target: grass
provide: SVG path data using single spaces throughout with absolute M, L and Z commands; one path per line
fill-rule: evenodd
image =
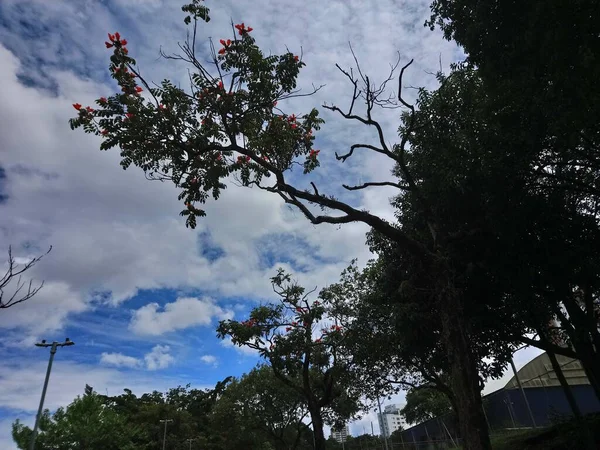
M 575 421 L 569 421 L 546 428 L 537 430 L 531 430 L 496 436 L 492 440 L 492 444 L 493 450 L 558 450 L 577 449 L 586 450 L 585 436 L 580 427 Z M 600 448 L 600 415 L 589 415 L 585 420 L 594 443 L 594 448 Z

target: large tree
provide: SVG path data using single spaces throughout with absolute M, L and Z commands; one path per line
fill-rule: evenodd
M 528 289 L 517 294 L 521 299 L 532 299 L 548 304 L 562 333 L 575 352 L 552 345 L 548 339 L 528 340 L 531 345 L 580 358 L 600 399 L 599 269 L 596 256 L 600 250 L 598 204 L 600 189 L 600 162 L 597 157 L 600 146 L 600 87 L 597 82 L 600 72 L 598 37 L 600 30 L 598 3 L 593 0 L 578 0 L 567 3 L 559 1 L 503 2 L 467 0 L 435 0 L 432 4 L 431 27 L 439 26 L 447 37 L 463 46 L 468 56 L 467 62 L 476 68 L 494 107 L 503 118 L 498 124 L 500 133 L 512 136 L 512 142 L 503 151 L 512 161 L 520 161 L 513 168 L 526 183 L 524 193 L 535 198 L 530 214 L 512 217 L 530 225 L 527 253 L 541 255 L 527 270 L 531 275 Z
M 303 422 L 308 413 L 303 397 L 296 391 L 275 376 L 272 369 L 266 365 L 261 365 L 241 377 L 232 381 L 218 401 L 212 414 L 213 427 L 217 429 L 229 429 L 236 428 L 240 431 L 238 437 L 251 442 L 246 447 L 250 447 L 260 442 L 269 441 L 276 450 L 296 450 L 303 443 L 309 424 Z M 233 440 L 232 433 L 228 433 L 229 437 L 222 448 L 238 448 L 243 447 Z
M 90 386 L 86 386 L 84 395 L 78 397 L 65 408 L 60 407 L 52 415 L 47 409 L 43 414 L 40 424 L 39 434 L 36 440 L 36 450 L 67 450 L 78 448 L 89 450 L 132 450 L 142 448 L 136 445 L 136 439 L 144 434 L 144 429 L 128 422 L 126 417 L 109 408 L 104 404 L 103 400 Z M 12 435 L 19 449 L 28 449 L 32 430 L 17 420 L 13 425 Z
M 345 339 L 345 331 L 337 324 L 325 326 L 328 308 L 323 299 L 311 301 L 309 292 L 292 280 L 290 276 L 280 269 L 272 281 L 275 292 L 280 296 L 280 303 L 256 307 L 251 311 L 249 319 L 241 322 L 233 320 L 222 321 L 218 328 L 218 337 L 230 338 L 235 345 L 244 346 L 254 349 L 266 360 L 276 378 L 300 397 L 310 416 L 316 449 L 321 450 L 325 449 L 324 423 L 335 425 L 346 421 L 360 410 L 360 395 L 352 368 L 352 360 L 339 351 Z
M 322 122 L 316 109 L 298 117 L 294 114 L 281 114 L 282 101 L 295 96 L 296 78 L 304 63 L 292 53 L 265 56 L 251 36 L 252 28 L 239 23 L 236 27 L 239 36 L 220 41 L 222 48 L 212 53 L 212 66 L 206 66 L 195 52 L 195 40 L 184 44 L 181 58 L 192 65 L 191 86 L 187 92 L 167 80 L 154 89 L 142 76 L 119 34 L 111 35 L 105 46 L 114 49 L 109 70 L 122 89 L 119 94 L 97 100 L 98 109 L 74 104 L 79 116 L 71 121 L 71 126 L 103 137 L 102 149 L 120 146 L 124 169 L 133 164 L 143 169 L 148 177 L 172 180 L 181 190 L 180 198 L 187 206 L 181 213 L 193 228 L 197 217 L 206 214 L 197 205 L 205 202 L 209 195 L 218 198 L 228 176 L 235 173 L 244 185 L 256 187 L 280 196 L 287 203 L 296 207 L 314 224 L 363 222 L 409 252 L 432 280 L 431 298 L 438 306 L 443 346 L 448 356 L 452 388 L 457 398 L 466 449 L 488 449 L 490 445 L 481 406 L 477 361 L 470 342 L 461 287 L 456 285 L 448 250 L 449 236 L 443 222 L 430 207 L 430 199 L 421 193 L 420 180 L 412 176 L 407 151 L 408 138 L 418 131 L 414 120 L 409 119 L 398 144 L 390 145 L 373 111 L 377 107 L 406 107 L 413 118 L 417 110 L 402 97 L 402 75 L 409 63 L 400 70 L 398 98 L 386 96 L 386 87 L 391 75 L 378 86 L 358 67 L 358 77 L 350 71 L 339 69 L 349 80 L 352 91 L 350 106 L 346 109 L 329 105 L 323 107 L 350 121 L 374 129 L 377 135 L 376 143 L 354 143 L 348 152 L 335 155 L 342 163 L 359 150 L 385 155 L 396 169 L 396 179 L 369 182 L 356 186 L 342 184 L 343 188 L 353 191 L 392 185 L 401 192 L 411 191 L 414 210 L 423 216 L 429 235 L 407 234 L 400 226 L 320 191 L 316 185 L 297 187 L 288 178 L 289 171 L 299 163 L 307 174 L 319 165 L 319 150 L 313 148 L 313 130 L 318 130 Z M 194 40 L 197 22 L 209 20 L 208 10 L 201 0 L 196 0 L 183 8 L 189 15 L 185 22 L 194 24 Z M 317 214 L 310 204 L 325 208 L 329 213 Z M 360 103 L 365 107 L 363 115 L 356 111 Z M 144 89 L 149 92 L 146 99 L 140 95 Z

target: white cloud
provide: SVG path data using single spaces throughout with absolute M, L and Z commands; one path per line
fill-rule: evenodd
M 236 345 L 232 342 L 231 337 L 227 337 L 221 341 L 221 345 L 226 348 L 232 348 L 238 352 L 242 355 L 247 356 L 258 356 L 258 351 L 254 349 L 247 346 L 240 346 Z
M 48 281 L 34 297 L 24 302 L 2 311 L 0 315 L 0 329 L 24 329 L 27 334 L 40 336 L 42 333 L 58 331 L 63 327 L 66 319 L 70 314 L 83 312 L 90 308 L 80 293 L 76 291 L 67 283 L 60 281 Z M 32 341 L 31 337 L 25 340 Z
M 142 363 L 140 359 L 122 354 L 123 353 L 108 353 L 104 352 L 101 354 L 100 363 L 102 364 L 119 367 L 138 368 Z
M 210 325 L 214 318 L 223 319 L 227 319 L 233 317 L 232 312 L 223 309 L 215 304 L 213 300 L 206 298 L 200 299 L 192 297 L 180 297 L 175 302 L 166 304 L 163 309 L 156 303 L 147 304 L 134 312 L 129 326 L 132 331 L 139 335 L 160 335 L 169 332 L 194 326 Z
M 218 364 L 218 360 L 216 356 L 212 355 L 204 355 L 200 357 L 200 359 L 201 361 L 208 365 L 211 365 L 216 367 Z
M 40 309 L 54 327 L 61 327 L 71 312 L 79 312 L 91 290 L 111 291 L 115 305 L 135 295 L 140 289 L 200 287 L 215 296 L 243 296 L 261 299 L 271 294 L 268 279 L 280 262 L 298 263 L 307 269 L 299 278 L 321 286 L 336 279 L 341 269 L 356 255 L 361 262 L 370 256 L 364 245 L 365 225 L 347 224 L 339 230 L 331 226 L 311 226 L 298 211 L 289 212 L 278 197 L 261 191 L 230 186 L 218 202 L 207 205 L 208 217 L 200 221 L 199 231 L 210 231 L 215 245 L 224 251 L 222 258 L 212 262 L 200 255 L 197 235 L 182 224 L 175 189 L 167 183 L 148 183 L 138 169 L 121 170 L 118 151 L 100 152 L 98 138 L 68 130 L 67 119 L 74 114 L 71 103 L 78 101 L 86 105 L 115 89 L 99 79 L 84 80 L 70 70 L 88 70 L 94 77 L 106 64 L 109 56 L 102 44 L 107 30 L 115 30 L 132 18 L 145 25 L 125 31 L 131 48 L 149 79 L 159 80 L 166 76 L 184 84 L 188 78 L 183 66 L 156 63 L 156 53 L 162 44 L 168 53 L 185 34 L 179 3 L 166 5 L 157 1 L 119 2 L 117 15 L 103 5 L 88 3 L 75 9 L 68 1 L 45 2 L 29 0 L 25 7 L 36 9 L 40 23 L 54 30 L 68 30 L 82 38 L 66 47 L 62 32 L 45 36 L 41 43 L 31 45 L 12 28 L 0 28 L 0 42 L 7 42 L 19 58 L 0 44 L 0 121 L 4 129 L 0 138 L 8 199 L 0 206 L 3 243 L 31 244 L 41 249 L 52 243 L 55 251 L 34 271 L 38 278 L 64 285 L 79 300 L 55 310 Z M 288 21 L 289 8 L 273 0 L 260 0 L 250 9 L 230 0 L 212 6 L 212 23 L 201 27 L 199 44 L 204 48 L 207 35 L 228 33 L 230 17 L 252 24 L 258 43 L 268 51 L 282 52 L 287 44 L 296 53 L 302 48 L 306 65 L 298 84 L 305 88 L 315 81 L 327 86 L 314 97 L 296 99 L 282 106 L 296 113 L 329 100 L 344 106 L 349 94 L 347 80 L 334 68 L 337 61 L 344 67 L 353 63 L 346 43 L 350 40 L 365 69 L 376 75 L 384 73 L 400 49 L 404 60 L 414 56 L 416 65 L 407 72 L 406 85 L 433 84 L 433 77 L 423 77 L 423 70 L 436 71 L 440 54 L 447 68 L 456 47 L 421 26 L 428 13 L 428 0 L 413 2 L 384 0 L 366 9 L 360 0 L 323 2 L 311 0 Z M 332 161 L 332 151 L 343 151 L 351 141 L 374 138 L 369 129 L 353 125 L 325 111 L 326 124 L 318 136 L 325 162 L 317 175 L 322 192 L 338 189 L 342 177 L 388 178 L 389 163 L 361 156 L 353 166 Z M 283 232 L 305 239 L 313 250 L 302 253 L 302 246 L 286 245 L 286 253 L 269 267 L 261 267 L 258 240 Z M 57 87 L 54 95 L 20 83 L 16 76 L 22 61 L 25 65 L 37 60 L 46 64 L 43 75 Z M 375 189 L 367 193 L 353 193 L 355 203 L 391 218 L 386 199 L 393 192 Z M 399 111 L 378 111 L 389 141 L 395 139 Z M 10 0 L 1 5 L 7 23 L 18 23 L 21 2 Z M 317 18 L 311 11 L 318 9 L 325 14 Z
M 120 353 L 112 353 L 102 352 L 100 359 L 100 363 L 106 365 L 117 367 L 123 367 L 133 369 L 139 369 L 144 367 L 148 370 L 154 371 L 160 369 L 166 369 L 175 361 L 174 357 L 170 354 L 170 346 L 166 345 L 155 345 L 150 352 L 146 353 L 142 359 Z
M 169 354 L 170 347 L 166 345 L 156 345 L 151 352 L 146 354 L 144 358 L 145 363 L 148 370 L 153 370 L 164 369 L 168 367 L 173 363 L 175 359 Z

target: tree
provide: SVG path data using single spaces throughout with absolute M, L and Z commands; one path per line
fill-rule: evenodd
M 590 0 L 580 0 L 568 5 L 555 1 L 547 2 L 533 1 L 522 7 L 514 2 L 490 2 L 435 0 L 432 5 L 431 27 L 440 26 L 447 39 L 454 39 L 466 49 L 469 63 L 477 67 L 485 86 L 497 109 L 503 111 L 502 129 L 512 134 L 520 144 L 509 150 L 512 157 L 517 151 L 527 163 L 528 193 L 536 196 L 539 204 L 531 233 L 538 252 L 545 256 L 534 269 L 536 290 L 531 294 L 549 305 L 562 332 L 574 351 L 552 345 L 546 340 L 526 340 L 531 345 L 580 359 L 597 394 L 600 399 L 600 349 L 598 268 L 596 255 L 600 247 L 598 240 L 598 202 L 600 171 L 597 154 L 600 143 L 600 129 L 596 118 L 600 113 L 600 89 L 596 81 L 600 73 L 597 39 L 600 28 L 597 18 L 597 2 Z
M 45 411 L 40 422 L 40 432 L 36 440 L 36 448 L 40 450 L 69 450 L 75 448 L 82 448 L 90 450 L 112 449 L 117 450 L 133 450 L 139 448 L 134 444 L 136 436 L 142 433 L 142 430 L 127 422 L 125 418 L 104 405 L 101 397 L 96 394 L 90 386 L 86 386 L 84 395 L 78 397 L 65 408 L 58 408 L 54 414 L 50 415 L 49 410 Z M 18 420 L 13 424 L 12 431 L 13 438 L 19 448 L 24 450 L 28 448 L 32 430 Z
M 189 385 L 169 389 L 166 393 L 156 391 L 137 397 L 130 389 L 125 389 L 122 395 L 111 397 L 102 396 L 103 402 L 110 408 L 115 411 L 130 424 L 144 430 L 144 434 L 137 437 L 135 441 L 135 449 L 152 449 L 163 442 L 164 434 L 164 425 L 159 422 L 164 419 L 170 419 L 174 422 L 169 423 L 166 441 L 168 447 L 177 450 L 183 450 L 188 448 L 187 439 L 199 438 L 199 444 L 206 448 L 222 448 L 214 445 L 216 437 L 211 430 L 211 415 L 214 408 L 225 389 L 231 378 L 227 378 L 217 383 L 214 389 L 208 390 L 191 389 Z
M 71 128 L 83 127 L 86 132 L 103 136 L 102 150 L 120 145 L 124 169 L 133 164 L 143 169 L 150 178 L 172 180 L 182 191 L 179 197 L 187 206 L 181 213 L 192 228 L 197 218 L 205 213 L 193 203 L 205 203 L 210 193 L 216 200 L 225 185 L 222 178 L 236 173 L 244 185 L 253 186 L 278 195 L 287 203 L 296 207 L 314 224 L 363 222 L 404 248 L 427 267 L 436 281 L 436 293 L 443 331 L 442 341 L 449 356 L 452 385 L 459 403 L 466 447 L 473 450 L 490 447 L 481 406 L 476 361 L 468 341 L 460 290 L 453 286 L 451 264 L 445 255 L 446 231 L 432 214 L 425 197 L 419 194 L 418 181 L 412 176 L 407 163 L 406 144 L 411 133 L 415 132 L 414 121 L 410 121 L 398 145 L 388 146 L 380 124 L 374 118 L 372 112 L 375 106 L 394 107 L 405 106 L 413 117 L 416 109 L 399 94 L 398 100 L 385 96 L 386 87 L 394 72 L 377 88 L 357 66 L 360 77 L 356 78 L 348 71 L 340 69 L 349 80 L 353 90 L 351 106 L 346 112 L 336 106 L 323 106 L 346 119 L 374 128 L 378 136 L 378 145 L 358 143 L 353 145 L 348 153 L 335 156 L 343 163 L 357 151 L 372 151 L 386 156 L 397 169 L 400 181 L 368 182 L 359 186 L 342 185 L 349 192 L 384 185 L 414 192 L 414 198 L 428 225 L 431 235 L 423 242 L 404 233 L 401 228 L 381 218 L 321 192 L 311 183 L 312 190 L 299 189 L 286 180 L 286 174 L 298 163 L 307 173 L 319 166 L 318 151 L 313 148 L 313 129 L 318 130 L 322 122 L 316 109 L 298 119 L 295 114 L 276 115 L 277 102 L 299 95 L 295 90 L 297 74 L 304 63 L 291 53 L 265 57 L 250 34 L 253 29 L 240 23 L 236 27 L 240 38 L 219 41 L 223 47 L 212 55 L 213 69 L 204 66 L 195 53 L 195 42 L 188 41 L 183 47 L 185 56 L 178 57 L 193 65 L 192 85 L 189 93 L 167 81 L 155 89 L 142 77 L 119 34 L 111 35 L 105 46 L 114 49 L 110 66 L 111 74 L 121 87 L 122 93 L 96 100 L 100 110 L 74 103 L 79 116 L 71 120 Z M 209 22 L 208 10 L 199 0 L 183 7 L 189 14 L 185 23 L 194 23 L 194 38 L 198 20 Z M 316 215 L 310 208 L 311 203 L 342 215 Z M 365 102 L 366 116 L 357 115 L 353 108 L 357 100 Z M 145 102 L 140 94 L 143 89 L 136 80 L 148 90 L 151 100 Z M 409 63 L 400 70 L 399 87 L 402 88 L 402 76 Z M 276 178 L 273 184 L 264 184 L 271 177 Z
M 316 337 L 316 328 L 326 317 L 327 309 L 325 304 L 318 300 L 311 302 L 308 297 L 312 292 L 308 292 L 291 279 L 281 268 L 272 279 L 273 289 L 280 298 L 280 304 L 265 305 L 253 309 L 248 320 L 240 322 L 233 320 L 221 321 L 217 331 L 219 338 L 230 337 L 234 344 L 255 349 L 269 364 L 276 378 L 299 395 L 308 411 L 312 424 L 316 450 L 323 450 L 326 442 L 323 429 L 324 423 L 337 424 L 344 422 L 358 411 L 360 393 L 353 389 L 352 363 L 337 351 L 344 341 L 344 330 L 337 324 L 322 328 Z
M 351 356 L 363 390 L 368 397 L 374 400 L 385 394 L 396 392 L 402 388 L 414 388 L 423 384 L 433 384 L 447 393 L 450 398 L 454 398 L 445 375 L 449 371 L 448 361 L 440 345 L 439 322 L 431 310 L 431 304 L 424 302 L 411 302 L 399 297 L 396 284 L 390 290 L 384 258 L 380 256 L 377 260 L 371 260 L 363 270 L 358 269 L 354 260 L 342 273 L 340 281 L 327 287 L 319 294 L 332 305 L 332 313 L 348 331 L 346 339 L 341 349 L 346 355 Z M 393 278 L 400 284 L 404 277 L 397 277 L 400 265 L 394 262 Z
M 275 376 L 271 368 L 264 364 L 243 375 L 240 380 L 235 380 L 230 383 L 219 400 L 213 412 L 213 427 L 229 428 L 238 427 L 240 438 L 248 439 L 255 444 L 267 441 L 271 442 L 274 449 L 281 450 L 294 450 L 298 448 L 308 426 L 302 421 L 308 414 L 303 398 L 297 391 L 291 388 Z M 253 444 L 248 443 L 241 445 L 230 438 L 223 448 L 250 448 Z
M 413 424 L 417 424 L 445 414 L 451 412 L 451 405 L 447 397 L 437 389 L 424 387 L 417 389 L 412 389 L 407 392 L 406 399 L 406 404 L 401 411 L 401 415 L 403 415 L 407 422 Z
M 5 309 L 25 301 L 31 298 L 40 291 L 44 284 L 43 280 L 38 287 L 33 285 L 33 280 L 30 280 L 28 284 L 22 281 L 22 274 L 34 266 L 46 255 L 52 250 L 52 245 L 46 253 L 30 260 L 22 266 L 16 263 L 12 253 L 12 249 L 9 245 L 8 254 L 8 267 L 4 275 L 0 277 L 0 309 Z M 5 296 L 5 290 L 9 290 L 10 296 Z M 9 286 L 13 281 L 16 283 L 9 288 Z M 27 285 L 26 292 L 22 289 Z

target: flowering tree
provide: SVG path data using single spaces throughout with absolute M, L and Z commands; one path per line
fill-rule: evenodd
M 304 63 L 300 57 L 290 52 L 279 55 L 264 55 L 252 36 L 252 28 L 242 23 L 232 28 L 232 39 L 221 39 L 218 51 L 211 42 L 212 66 L 207 66 L 198 59 L 195 49 L 197 24 L 210 21 L 208 9 L 201 0 L 194 0 L 182 8 L 188 15 L 184 21 L 193 25 L 193 37 L 181 46 L 183 54 L 168 57 L 188 62 L 192 67 L 189 90 L 184 90 L 167 80 L 154 88 L 143 78 L 127 48 L 127 41 L 115 32 L 104 45 L 112 51 L 110 71 L 122 92 L 96 100 L 97 108 L 74 104 L 78 114 L 70 123 L 72 128 L 82 127 L 87 132 L 103 137 L 102 150 L 120 146 L 123 169 L 133 164 L 142 168 L 149 179 L 171 180 L 180 190 L 179 199 L 186 207 L 180 212 L 192 229 L 196 224 L 196 218 L 205 214 L 201 207 L 210 197 L 218 198 L 228 176 L 236 176 L 244 186 L 253 186 L 280 196 L 287 203 L 299 209 L 313 224 L 363 222 L 416 259 L 435 281 L 432 286 L 441 324 L 444 350 L 449 356 L 452 388 L 460 402 L 458 406 L 465 446 L 468 450 L 489 449 L 490 445 L 481 406 L 479 375 L 476 369 L 476 357 L 471 347 L 463 298 L 452 271 L 452 262 L 448 256 L 450 230 L 430 205 L 436 198 L 428 198 L 420 188 L 421 180 L 412 176 L 406 148 L 410 137 L 426 125 L 416 123 L 416 109 L 402 97 L 402 75 L 412 61 L 400 69 L 397 98 L 384 96 L 398 63 L 393 67 L 389 77 L 379 86 L 374 85 L 357 63 L 358 76 L 337 66 L 350 83 L 353 95 L 348 109 L 327 105 L 322 106 L 348 120 L 373 128 L 377 135 L 377 144 L 355 143 L 343 154 L 335 153 L 336 159 L 344 163 L 358 151 L 370 151 L 386 156 L 394 167 L 395 181 L 371 181 L 358 185 L 341 184 L 344 189 L 351 191 L 388 186 L 397 188 L 401 198 L 407 197 L 413 211 L 420 215 L 427 231 L 421 234 L 407 233 L 403 228 L 369 212 L 352 206 L 320 191 L 315 184 L 302 189 L 290 183 L 287 176 L 295 165 L 302 167 L 305 174 L 319 167 L 319 150 L 314 148 L 314 133 L 323 122 L 315 108 L 303 115 L 285 114 L 278 105 L 286 99 L 314 93 L 300 94 L 296 87 L 297 76 Z M 406 108 L 400 142 L 390 146 L 374 113 L 374 107 Z M 260 310 L 264 321 L 278 310 Z M 355 110 L 361 102 L 366 108 L 362 116 Z M 320 206 L 323 214 L 315 213 L 311 205 Z
M 219 338 L 230 337 L 235 345 L 244 346 L 254 349 L 268 362 L 276 378 L 299 394 L 307 408 L 312 422 L 316 448 L 320 450 L 325 448 L 325 441 L 323 426 L 325 422 L 332 424 L 339 420 L 346 420 L 358 410 L 360 393 L 354 389 L 352 366 L 352 359 L 341 356 L 340 348 L 343 344 L 346 336 L 341 326 L 334 324 L 324 327 L 320 324 L 326 316 L 328 309 L 326 305 L 318 300 L 311 302 L 308 298 L 313 291 L 308 292 L 292 280 L 281 268 L 275 277 L 271 278 L 274 290 L 281 300 L 278 304 L 260 306 L 253 309 L 248 319 L 242 322 L 231 320 L 221 321 L 217 331 Z

